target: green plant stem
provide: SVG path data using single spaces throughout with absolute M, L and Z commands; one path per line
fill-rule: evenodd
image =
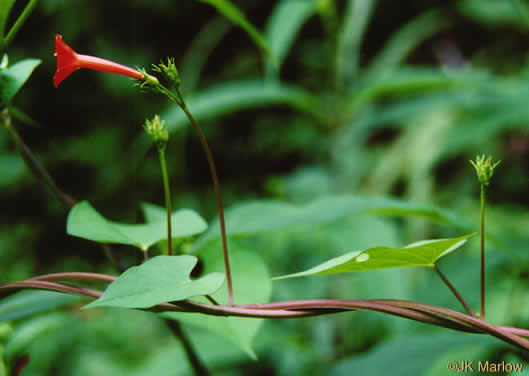
M 481 260 L 480 267 L 481 271 L 480 276 L 480 286 L 481 304 L 481 308 L 480 319 L 485 321 L 485 231 L 485 184 L 481 183 L 480 202 L 480 255 Z
M 31 13 L 37 4 L 38 0 L 31 0 L 26 6 L 5 37 L 4 42 L 3 48 L 6 49 L 16 35 L 19 30 Z
M 233 305 L 233 286 L 228 251 L 226 230 L 224 212 L 219 180 L 213 156 L 208 144 L 205 136 L 200 127 L 188 108 L 178 87 L 175 88 L 176 92 L 176 95 L 161 84 L 157 84 L 158 88 L 160 92 L 167 96 L 170 100 L 179 105 L 192 124 L 198 134 L 201 145 L 206 156 L 210 171 L 215 191 L 219 215 L 219 221 L 224 260 L 226 275 L 228 295 L 228 304 L 229 306 Z
M 166 323 L 169 328 L 177 338 L 179 338 L 184 348 L 184 350 L 191 366 L 196 376 L 206 376 L 210 375 L 208 370 L 201 361 L 195 349 L 190 341 L 188 337 L 182 329 L 180 321 L 168 319 L 167 318 Z
M 165 145 L 163 146 L 157 145 L 163 180 L 165 200 L 166 211 L 167 223 L 167 254 L 170 256 L 172 253 L 172 241 L 171 218 L 171 199 L 169 181 L 166 164 L 165 151 Z
M 450 282 L 446 277 L 440 270 L 436 264 L 434 264 L 434 269 L 456 297 L 458 299 L 469 314 L 470 315 L 475 318 L 477 317 L 463 298 L 459 293 L 455 287 Z

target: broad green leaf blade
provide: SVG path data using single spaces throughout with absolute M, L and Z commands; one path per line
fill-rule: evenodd
M 231 241 L 230 246 L 230 259 L 234 283 L 234 296 L 235 304 L 249 304 L 269 301 L 271 293 L 272 285 L 268 271 L 262 258 L 255 252 L 242 247 L 237 241 Z M 162 314 L 165 317 L 179 320 L 184 323 L 205 328 L 225 337 L 255 360 L 256 356 L 252 348 L 252 342 L 264 320 L 263 319 L 228 317 L 217 317 L 191 313 L 181 313 L 170 312 Z M 222 255 L 220 242 L 213 242 L 205 250 L 201 252 L 200 257 L 204 264 L 204 272 L 224 271 L 224 263 Z M 223 287 L 212 296 L 221 304 L 227 301 L 227 293 Z M 201 298 L 200 301 L 207 302 Z
M 220 273 L 211 273 L 197 280 L 192 280 L 188 277 L 198 261 L 196 257 L 187 255 L 182 256 L 158 256 L 150 259 L 141 265 L 129 268 L 117 279 L 109 285 L 102 296 L 95 301 L 85 306 L 85 308 L 101 307 L 148 308 L 161 303 L 186 299 L 192 297 L 211 294 L 220 288 L 224 282 L 224 275 Z
M 248 34 L 259 48 L 268 55 L 274 58 L 274 56 L 269 47 L 265 39 L 261 34 L 247 19 L 240 9 L 239 9 L 228 0 L 199 0 L 199 1 L 210 4 L 233 23 L 239 26 L 248 33 Z
M 272 231 L 295 225 L 311 225 L 331 222 L 351 215 L 372 214 L 423 218 L 434 222 L 452 225 L 467 230 L 474 227 L 464 220 L 453 215 L 441 209 L 430 206 L 380 197 L 371 197 L 330 195 L 321 197 L 305 205 L 295 205 L 285 202 L 267 200 L 253 201 L 240 204 L 226 210 L 226 227 L 229 235 L 236 235 Z M 212 238 L 220 236 L 218 220 L 210 225 L 210 231 L 204 234 L 194 248 L 199 248 Z
M 273 53 L 278 59 L 278 63 L 274 63 L 271 59 L 268 60 L 265 68 L 268 76 L 278 72 L 296 36 L 303 25 L 317 10 L 317 2 L 313 0 L 295 1 L 289 0 L 281 0 L 274 9 L 268 20 L 265 33 L 271 49 Z
M 163 217 L 157 216 L 158 220 L 143 224 L 123 224 L 107 220 L 102 216 L 86 201 L 83 201 L 78 204 L 70 211 L 67 222 L 67 233 L 71 235 L 99 242 L 126 244 L 136 246 L 143 250 L 147 250 L 151 246 L 161 240 L 166 239 L 167 231 L 165 215 Z M 191 210 L 185 209 L 181 209 L 173 213 L 171 217 L 172 225 L 172 237 L 176 238 L 194 235 L 202 232 L 206 230 L 207 226 L 205 222 L 198 214 Z
M 297 277 L 326 274 L 331 274 L 389 268 L 414 266 L 433 267 L 436 261 L 442 257 L 454 251 L 466 243 L 467 239 L 476 234 L 470 234 L 461 237 L 449 239 L 427 240 L 414 243 L 402 248 L 376 247 L 360 251 L 355 251 L 329 260 L 315 267 L 303 272 L 288 275 L 274 278 L 276 280 Z
M 6 107 L 31 75 L 33 71 L 42 61 L 38 59 L 27 59 L 17 63 L 6 69 L 0 71 L 0 110 Z
M 87 298 L 49 291 L 23 291 L 21 292 L 3 299 L 0 303 L 0 322 L 6 321 L 17 320 L 72 304 L 85 300 Z
M 280 84 L 268 84 L 258 80 L 245 81 L 228 83 L 209 88 L 198 93 L 189 100 L 188 106 L 194 117 L 200 121 L 251 108 L 258 108 L 271 105 L 287 105 L 300 111 L 319 116 L 319 100 L 309 92 L 299 88 Z M 176 108 L 162 116 L 166 121 L 171 132 L 190 123 L 187 117 L 180 109 Z

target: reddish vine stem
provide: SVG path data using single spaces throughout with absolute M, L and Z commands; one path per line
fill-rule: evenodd
M 30 280 L 43 281 L 53 282 L 58 281 L 70 281 L 87 282 L 91 282 L 112 283 L 118 277 L 105 274 L 96 273 L 80 272 L 72 272 L 70 273 L 66 272 L 64 273 L 55 273 L 43 275 L 36 277 L 30 279 Z
M 181 312 L 194 312 L 211 315 L 222 316 L 232 316 L 262 318 L 290 318 L 314 316 L 352 310 L 363 310 L 374 311 L 402 317 L 426 323 L 445 327 L 464 332 L 469 332 L 489 334 L 523 349 L 529 350 L 529 341 L 519 336 L 529 337 L 529 330 L 492 325 L 478 319 L 465 314 L 444 308 L 411 301 L 384 299 L 362 300 L 340 300 L 318 299 L 235 306 L 214 305 L 185 300 L 172 303 L 163 303 L 150 308 L 149 311 L 160 312 L 174 311 Z M 94 290 L 51 282 L 42 279 L 55 280 L 67 279 L 72 280 L 91 279 L 90 273 L 60 273 L 53 275 L 43 276 L 33 279 L 0 285 L 0 289 L 9 289 L 32 288 L 50 290 L 97 298 L 102 295 L 101 291 Z M 97 281 L 108 281 L 115 277 L 95 274 Z
M 414 302 L 409 302 L 409 307 L 413 307 L 424 312 L 429 312 L 433 314 L 444 315 L 449 312 L 451 318 L 455 319 L 462 322 L 467 323 L 480 330 L 484 333 L 488 333 L 505 341 L 525 349 L 529 351 L 529 341 L 519 337 L 502 327 L 495 326 L 487 323 L 482 320 L 462 314 L 462 313 L 449 310 L 439 307 L 427 305 L 422 303 Z

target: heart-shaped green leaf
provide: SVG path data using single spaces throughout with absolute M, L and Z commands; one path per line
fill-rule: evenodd
M 27 59 L 22 61 L 21 61 L 6 69 L 0 71 L 0 110 L 7 106 L 12 99 L 24 84 L 30 76 L 35 68 L 42 62 L 38 59 Z
M 74 206 L 69 214 L 67 222 L 67 234 L 99 242 L 110 243 L 128 244 L 136 246 L 143 250 L 147 250 L 150 246 L 167 237 L 167 230 L 165 216 L 152 216 L 147 218 L 154 220 L 145 224 L 123 224 L 107 220 L 96 211 L 87 201 L 83 201 Z M 190 236 L 203 232 L 207 228 L 207 224 L 196 212 L 186 209 L 181 209 L 173 213 L 171 217 L 172 223 L 172 237 L 176 238 Z M 149 208 L 153 210 L 154 205 Z
M 221 287 L 224 281 L 224 274 L 215 272 L 193 281 L 188 277 L 198 260 L 195 256 L 185 255 L 181 256 L 157 256 L 138 266 L 129 268 L 117 279 L 108 286 L 104 294 L 97 300 L 85 306 L 86 308 L 99 307 L 148 308 L 161 303 L 180 300 L 213 293 Z
M 463 245 L 467 240 L 476 234 L 471 234 L 460 237 L 449 239 L 425 240 L 414 243 L 402 248 L 376 247 L 364 250 L 351 252 L 329 260 L 321 264 L 306 271 L 274 278 L 275 280 L 282 279 L 314 275 L 343 273 L 377 269 L 401 267 L 414 266 L 433 267 L 436 261 L 442 257 L 452 252 Z

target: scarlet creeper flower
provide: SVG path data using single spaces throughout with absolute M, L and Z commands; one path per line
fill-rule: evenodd
M 135 78 L 142 81 L 146 76 L 141 72 L 132 68 L 110 61 L 96 57 L 78 54 L 62 40 L 62 36 L 57 33 L 55 40 L 55 54 L 57 57 L 57 69 L 54 78 L 54 86 L 57 87 L 65 78 L 78 69 L 85 68 L 106 72 L 123 75 Z

